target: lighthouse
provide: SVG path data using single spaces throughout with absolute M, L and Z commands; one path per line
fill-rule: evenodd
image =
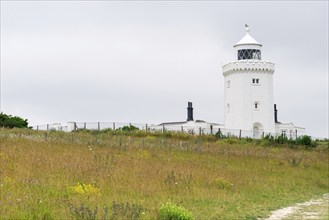
M 274 103 L 273 102 L 273 76 L 275 69 L 275 64 L 272 62 L 262 60 L 262 45 L 251 36 L 249 27 L 246 25 L 246 32 L 244 37 L 234 45 L 236 56 L 236 60 L 228 63 L 222 66 L 222 73 L 224 77 L 224 87 L 225 129 L 230 130 L 235 130 L 239 129 L 247 132 L 244 136 L 251 136 L 255 138 L 259 138 L 261 134 L 268 133 L 275 133 Z
M 236 56 L 236 60 L 228 63 L 222 66 L 222 73 L 224 77 L 224 96 L 225 120 L 224 124 L 212 123 L 201 120 L 194 120 L 192 102 L 188 102 L 187 113 L 187 120 L 178 122 L 166 122 L 158 125 L 150 126 L 150 129 L 166 131 L 178 131 L 187 132 L 191 134 L 217 134 L 227 136 L 260 138 L 264 135 L 279 136 L 290 138 L 292 139 L 305 134 L 305 128 L 296 126 L 292 123 L 283 123 L 278 120 L 278 110 L 274 104 L 273 83 L 273 75 L 275 71 L 275 63 L 262 60 L 262 45 L 251 36 L 249 26 L 245 24 L 246 30 L 245 36 L 234 45 Z

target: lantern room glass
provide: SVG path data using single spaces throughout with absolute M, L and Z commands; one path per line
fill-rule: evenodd
M 246 60 L 250 59 L 257 60 L 261 60 L 261 51 L 256 49 L 241 49 L 243 50 L 238 50 L 238 60 Z

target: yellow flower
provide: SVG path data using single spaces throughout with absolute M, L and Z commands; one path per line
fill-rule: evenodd
M 100 190 L 99 189 L 95 187 L 90 184 L 79 183 L 75 186 L 71 186 L 70 189 L 74 192 L 79 194 L 94 195 L 100 194 Z

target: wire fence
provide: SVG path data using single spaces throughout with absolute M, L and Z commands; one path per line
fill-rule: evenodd
M 278 133 L 260 132 L 256 132 L 251 130 L 233 129 L 226 129 L 221 125 L 208 123 L 204 123 L 199 126 L 182 124 L 183 125 L 172 125 L 164 124 L 158 125 L 143 123 L 131 123 L 109 122 L 68 122 L 66 126 L 62 126 L 62 125 L 58 123 L 52 124 L 48 124 L 33 126 L 32 129 L 37 130 L 49 131 L 53 130 L 69 132 L 73 131 L 82 130 L 96 130 L 100 131 L 106 129 L 116 131 L 126 131 L 132 128 L 136 128 L 140 131 L 151 132 L 178 132 L 187 133 L 193 135 L 216 135 L 224 137 L 250 138 L 254 138 L 258 139 L 267 136 L 275 136 L 273 137 L 283 136 L 289 139 L 295 139 L 306 134 L 302 133 L 296 129 Z M 313 139 L 325 139 L 317 137 L 312 137 Z
M 63 131 L 67 132 L 68 131 L 68 127 L 67 126 L 63 126 L 60 124 L 56 124 L 56 123 L 54 124 L 47 124 L 37 125 L 30 127 L 34 130 L 47 131 L 52 131 L 56 130 L 59 131 Z

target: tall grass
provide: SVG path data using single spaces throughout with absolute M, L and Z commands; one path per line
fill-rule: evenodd
M 124 218 L 135 219 L 153 219 L 158 217 L 160 207 L 168 202 L 172 202 L 190 211 L 196 219 L 254 219 L 269 215 L 271 210 L 305 200 L 329 191 L 329 154 L 327 149 L 306 149 L 302 147 L 292 147 L 284 145 L 280 147 L 263 146 L 254 141 L 231 139 L 219 140 L 212 137 L 193 137 L 169 133 L 165 135 L 137 135 L 89 132 L 66 133 L 62 132 L 46 132 L 26 130 L 0 130 L 0 215 L 1 219 L 120 219 Z

